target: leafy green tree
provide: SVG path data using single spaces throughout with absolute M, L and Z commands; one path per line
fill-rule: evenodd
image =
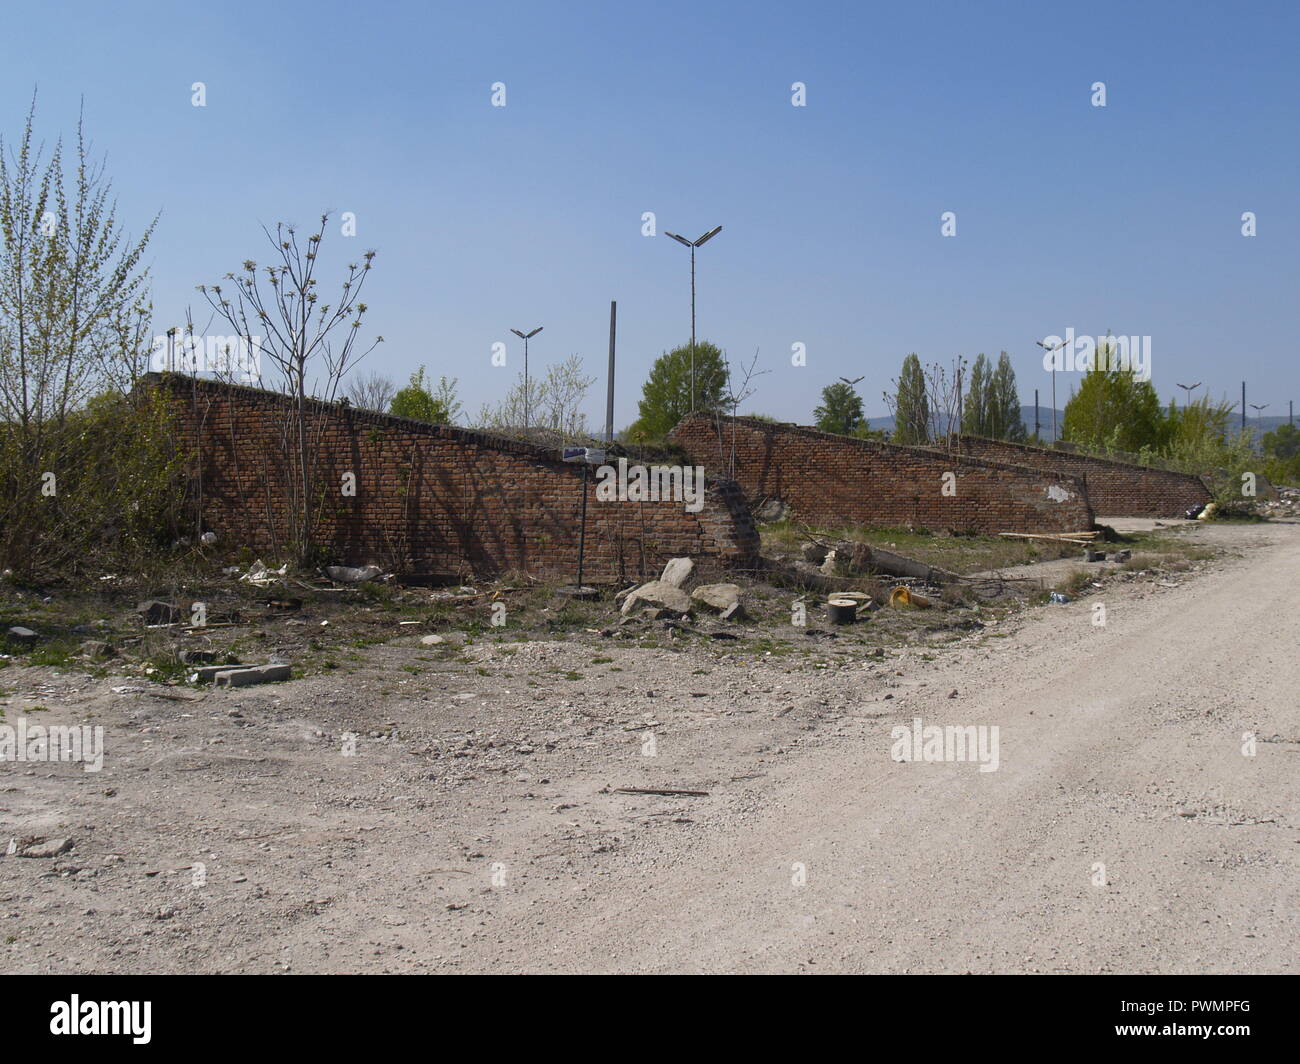
M 1172 428 L 1161 407 L 1158 396 L 1150 381 L 1138 380 L 1133 371 L 1117 365 L 1110 349 L 1112 342 L 1107 339 L 1099 344 L 1093 365 L 1066 406 L 1062 431 L 1063 439 L 1096 449 L 1115 449 L 1131 452 L 1163 449 L 1168 442 Z
M 992 376 L 988 391 L 989 422 L 988 426 L 990 437 L 1020 443 L 1026 440 L 1026 431 L 1021 415 L 1021 406 L 1015 374 L 1007 353 L 1002 351 L 996 369 Z
M 993 434 L 990 428 L 991 416 L 990 402 L 991 394 L 991 370 L 986 354 L 980 353 L 971 368 L 968 384 L 963 400 L 961 431 L 968 435 L 985 438 L 991 438 Z
M 818 429 L 828 432 L 850 435 L 854 435 L 863 421 L 863 402 L 852 386 L 842 381 L 836 381 L 822 390 L 822 402 L 814 411 L 815 424 Z
M 1265 453 L 1274 457 L 1285 460 L 1300 455 L 1300 431 L 1291 423 L 1281 425 L 1275 430 L 1264 434 L 1262 438 L 1262 445 Z
M 422 366 L 410 377 L 410 383 L 395 394 L 389 406 L 389 414 L 435 424 L 453 424 L 462 407 L 456 396 L 457 380 L 441 377 L 436 392 L 431 391 L 426 384 L 426 368 Z
M 690 410 L 691 345 L 687 343 L 662 355 L 656 360 L 644 385 L 637 420 L 630 430 L 634 440 L 662 440 Z M 709 341 L 697 341 L 695 347 L 695 410 L 710 413 L 720 411 L 725 407 L 728 382 L 726 359 L 721 349 Z
M 919 445 L 928 442 L 930 413 L 924 373 L 917 354 L 913 353 L 905 357 L 897 384 L 897 391 L 893 402 L 895 419 L 893 442 L 905 444 Z

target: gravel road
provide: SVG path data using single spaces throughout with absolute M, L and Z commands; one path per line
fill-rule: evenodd
M 74 764 L 4 765 L 0 781 L 0 838 L 69 837 L 73 848 L 53 858 L 0 857 L 0 970 L 24 972 L 516 972 L 1294 972 L 1300 952 L 1300 712 L 1300 524 L 1205 527 L 1187 533 L 1234 548 L 1204 569 L 1168 580 L 1116 585 L 1072 605 L 1044 607 L 949 642 L 821 668 L 789 657 L 640 649 L 606 641 L 522 643 L 508 659 L 483 646 L 423 672 L 404 671 L 427 647 L 372 647 L 368 670 L 268 687 L 196 693 L 31 669 L 6 669 L 7 722 L 90 723 L 106 727 L 105 768 L 93 774 Z M 997 729 L 997 771 L 966 761 L 897 761 L 894 728 L 931 725 Z M 622 793 L 618 787 L 703 791 L 699 796 Z

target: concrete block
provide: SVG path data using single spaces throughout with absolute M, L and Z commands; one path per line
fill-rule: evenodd
M 291 676 L 291 666 L 284 664 L 270 664 L 257 666 L 226 667 L 215 674 L 214 682 L 216 687 L 234 687 L 289 680 Z

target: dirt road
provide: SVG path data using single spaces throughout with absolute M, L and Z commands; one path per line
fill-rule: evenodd
M 90 719 L 107 727 L 109 755 L 100 774 L 72 765 L 4 766 L 0 833 L 72 836 L 75 848 L 52 861 L 0 856 L 0 968 L 7 971 L 1292 972 L 1300 955 L 1300 525 L 1274 524 L 1194 531 L 1242 548 L 1204 571 L 1161 584 L 1119 587 L 933 648 L 819 668 L 765 655 L 722 661 L 702 651 L 610 650 L 569 680 L 572 645 L 527 643 L 508 661 L 467 653 L 474 666 L 396 679 L 415 651 L 395 647 L 366 674 L 206 695 L 192 706 L 75 678 L 23 678 L 50 706 L 41 723 Z M 894 730 L 917 719 L 929 725 L 997 728 L 997 771 L 969 761 L 897 762 Z M 618 786 L 707 790 L 706 797 L 625 794 Z M 355 757 L 339 752 L 348 731 L 360 733 Z

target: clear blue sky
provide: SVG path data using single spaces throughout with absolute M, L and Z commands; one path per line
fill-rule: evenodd
M 1300 396 L 1297 250 L 1300 246 L 1300 5 L 1293 3 L 589 3 L 235 2 L 202 4 L 47 2 L 13 9 L 5 20 L 2 133 L 17 135 L 34 85 L 39 88 L 38 127 L 49 138 L 72 130 L 81 96 L 96 149 L 107 152 L 123 219 L 137 232 L 157 210 L 162 216 L 151 254 L 159 329 L 181 322 L 196 284 L 218 280 L 248 257 L 266 261 L 259 224 L 291 219 L 308 227 L 323 208 L 357 213 L 357 238 L 328 237 L 327 254 L 378 249 L 367 293 L 372 328 L 387 338 L 367 365 L 401 380 L 418 364 L 459 379 L 466 408 L 500 397 L 512 372 L 490 366 L 491 343 L 544 324 L 531 349 L 536 367 L 578 352 L 599 381 L 588 408 L 594 425 L 603 422 L 608 301 L 619 300 L 618 427 L 628 424 L 652 359 L 689 337 L 688 252 L 662 235 L 663 228 L 695 236 L 720 223 L 725 231 L 699 253 L 699 333 L 745 362 L 758 350 L 764 375 L 750 409 L 807 423 L 822 387 L 840 375 L 867 377 L 860 387 L 872 416 L 907 351 L 927 361 L 1008 350 L 1026 403 L 1051 386 L 1033 339 L 1066 331 L 1151 335 L 1154 383 L 1166 399 L 1197 379 L 1235 402 L 1243 377 L 1270 417 Z M 641 236 L 642 212 L 656 212 L 660 236 Z M 957 212 L 957 236 L 940 236 L 941 212 Z M 1258 236 L 1241 236 L 1242 212 L 1257 213 Z M 192 82 L 206 83 L 207 107 L 190 106 Z M 807 107 L 790 106 L 794 81 L 807 83 Z M 490 85 L 505 82 L 507 107 L 491 107 Z M 790 366 L 794 342 L 807 344 L 808 366 Z M 1106 82 L 1107 107 L 1091 106 L 1093 82 Z

